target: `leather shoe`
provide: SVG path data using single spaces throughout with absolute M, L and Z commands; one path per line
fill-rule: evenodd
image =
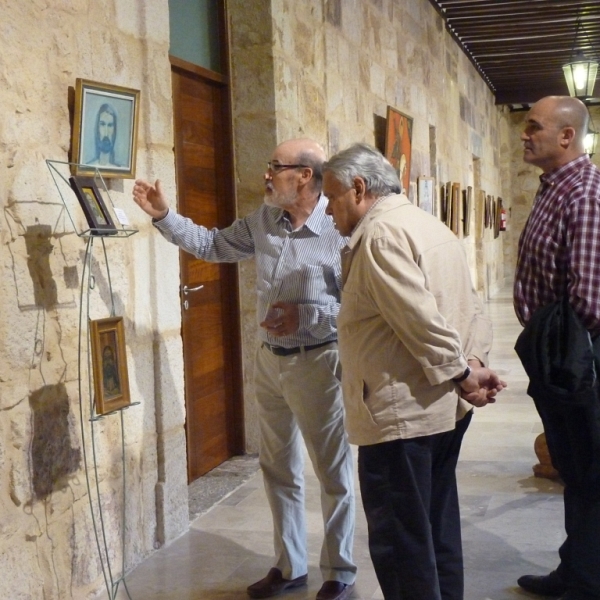
M 567 592 L 567 588 L 557 571 L 553 571 L 546 576 L 526 575 L 520 577 L 517 581 L 518 585 L 525 590 L 532 593 L 542 596 L 559 597 Z
M 252 598 L 268 598 L 280 594 L 286 590 L 301 586 L 307 584 L 307 574 L 291 580 L 282 578 L 282 573 L 280 569 L 272 567 L 266 577 L 251 585 L 247 589 L 248 595 Z
M 354 583 L 350 584 L 346 584 L 342 582 L 333 580 L 329 580 L 324 582 L 316 597 L 316 600 L 344 600 L 350 596 L 354 588 Z

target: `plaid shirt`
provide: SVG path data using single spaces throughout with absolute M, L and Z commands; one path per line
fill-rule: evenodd
M 514 303 L 517 316 L 523 325 L 529 320 L 536 309 L 558 300 L 568 293 L 570 303 L 586 327 L 593 334 L 600 334 L 600 170 L 592 163 L 586 154 L 550 173 L 543 174 L 533 207 L 519 241 L 518 258 L 514 289 Z

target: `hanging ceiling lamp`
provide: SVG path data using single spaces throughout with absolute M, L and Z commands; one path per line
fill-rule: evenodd
M 592 97 L 596 80 L 599 65 L 597 60 L 592 59 L 585 56 L 582 50 L 575 51 L 581 26 L 581 16 L 578 12 L 577 19 L 577 25 L 570 61 L 562 67 L 567 84 L 570 96 L 578 98 L 584 101 Z M 591 158 L 595 152 L 599 134 L 594 129 L 594 124 L 590 113 L 590 120 L 588 130 L 584 143 L 585 151 Z
M 579 98 L 583 100 L 592 96 L 598 70 L 598 61 L 590 58 L 586 57 L 581 49 L 575 51 L 580 35 L 581 25 L 581 8 L 577 12 L 576 29 L 571 54 L 570 61 L 562 67 L 567 84 L 570 96 Z M 584 29 L 586 39 L 587 35 Z
M 570 96 L 580 98 L 587 98 L 592 96 L 596 79 L 598 68 L 598 62 L 592 59 L 586 58 L 580 50 L 567 64 L 563 65 L 563 70 L 569 91 Z

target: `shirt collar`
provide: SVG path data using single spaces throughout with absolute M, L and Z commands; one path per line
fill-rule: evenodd
M 348 242 L 347 246 L 350 250 L 355 247 L 362 236 L 368 224 L 372 222 L 379 215 L 393 208 L 411 203 L 404 194 L 393 194 L 385 198 L 370 210 L 359 223 L 352 233 Z
M 320 194 L 316 205 L 312 212 L 307 219 L 303 226 L 307 228 L 316 235 L 319 235 L 322 231 L 327 221 L 330 217 L 327 216 L 325 212 L 328 202 L 327 198 L 322 194 Z M 287 211 L 283 209 L 277 209 L 279 213 L 275 220 L 280 224 L 285 219 L 289 220 L 289 215 Z
M 540 178 L 541 184 L 554 185 L 556 181 L 562 179 L 565 175 L 569 175 L 577 171 L 591 163 L 589 156 L 584 154 L 564 165 L 548 173 L 541 173 Z

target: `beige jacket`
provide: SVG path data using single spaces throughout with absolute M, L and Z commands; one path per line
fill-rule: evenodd
M 342 252 L 342 300 L 337 322 L 347 429 L 351 443 L 365 445 L 444 432 L 454 428 L 456 419 L 461 418 L 471 406 L 459 399 L 456 385 L 450 380 L 462 374 L 467 366 L 467 359 L 476 358 L 486 365 L 492 337 L 491 321 L 483 314 L 481 303 L 473 287 L 464 251 L 460 242 L 452 232 L 436 218 L 410 203 L 405 195 L 394 195 L 383 200 L 373 208 L 350 238 L 348 245 Z

